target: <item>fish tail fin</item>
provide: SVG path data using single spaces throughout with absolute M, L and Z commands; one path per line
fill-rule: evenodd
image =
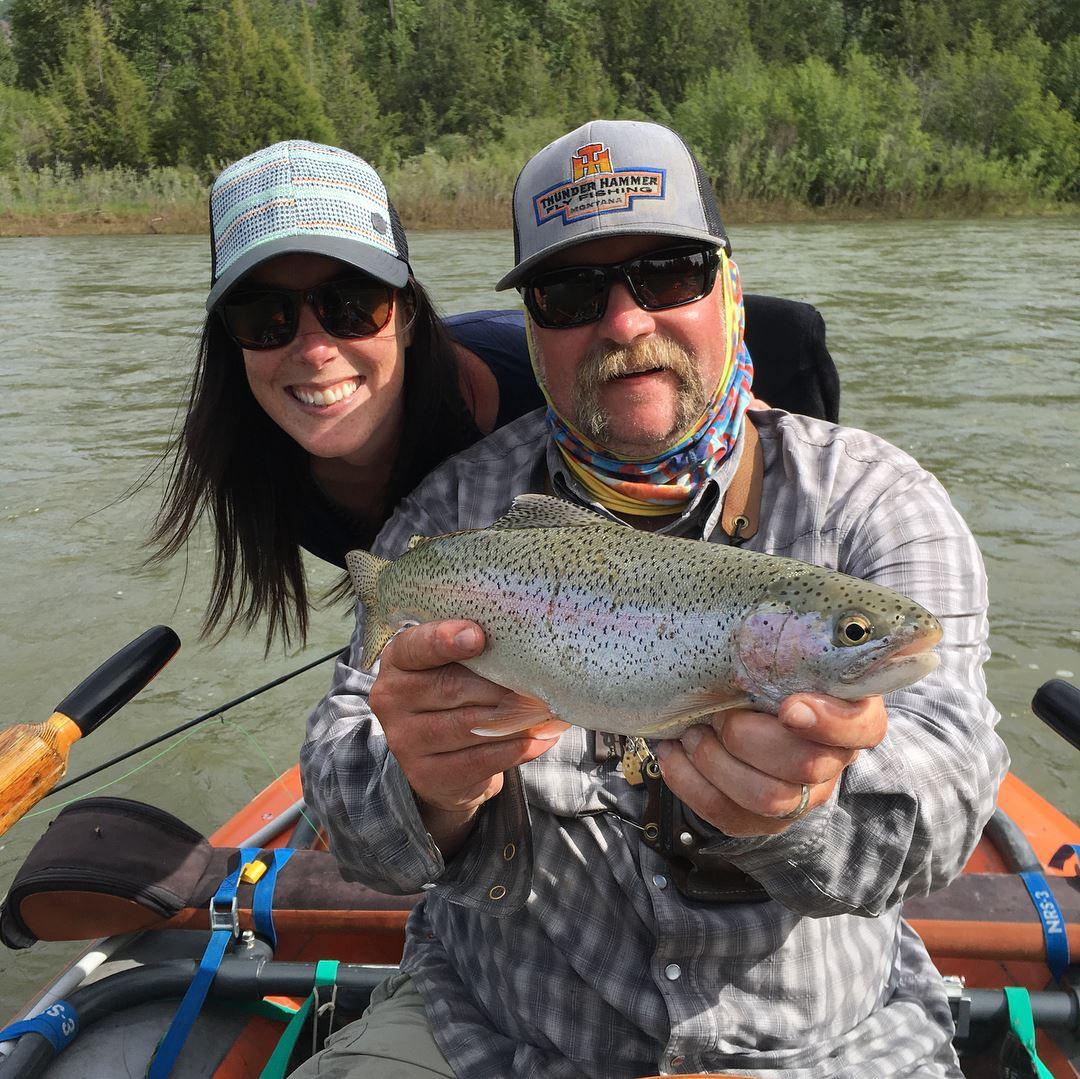
M 370 669 L 393 633 L 381 611 L 378 599 L 378 581 L 381 574 L 392 563 L 364 550 L 353 550 L 346 553 L 346 564 L 357 596 L 365 608 L 365 614 L 362 645 L 361 667 L 365 670 Z
M 372 667 L 383 649 L 393 635 L 393 630 L 370 608 L 365 608 L 365 617 L 362 642 L 361 669 L 368 670 Z
M 346 563 L 357 597 L 364 603 L 365 607 L 373 607 L 376 601 L 378 578 L 391 562 L 364 550 L 357 549 L 346 553 Z

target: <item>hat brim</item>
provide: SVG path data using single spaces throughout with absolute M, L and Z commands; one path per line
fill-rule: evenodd
M 503 291 L 520 286 L 533 271 L 554 254 L 582 244 L 618 236 L 634 235 L 667 237 L 700 241 L 712 247 L 724 247 L 730 256 L 731 250 L 729 241 L 706 230 L 666 223 L 657 223 L 655 227 L 639 222 L 622 226 L 598 228 L 588 233 L 579 233 L 562 241 L 554 243 L 517 265 L 496 284 L 495 291 Z
M 337 237 L 300 234 L 268 240 L 246 252 L 229 265 L 213 284 L 206 302 L 206 309 L 209 313 L 233 287 L 247 274 L 261 264 L 280 255 L 298 253 L 316 254 L 336 259 L 354 267 L 395 288 L 401 288 L 408 282 L 410 270 L 408 264 L 398 258 L 363 243 Z

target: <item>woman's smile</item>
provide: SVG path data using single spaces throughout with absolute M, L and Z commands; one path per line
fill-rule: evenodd
M 295 384 L 287 387 L 287 392 L 302 404 L 320 410 L 324 410 L 336 404 L 352 398 L 363 381 L 361 377 L 353 377 L 335 382 L 318 385 L 308 384 Z

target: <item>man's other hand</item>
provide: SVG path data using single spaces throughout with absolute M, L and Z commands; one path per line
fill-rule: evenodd
M 670 788 L 694 813 L 729 836 L 743 837 L 778 834 L 829 799 L 844 769 L 854 761 L 861 750 L 874 747 L 886 736 L 887 714 L 880 695 L 850 702 L 819 694 L 796 694 L 782 701 L 778 717 L 745 709 L 734 709 L 714 715 L 709 723 L 692 726 L 677 740 L 665 741 L 657 748 L 663 775 Z M 809 798 L 798 818 L 789 817 L 802 802 L 803 784 L 808 787 Z

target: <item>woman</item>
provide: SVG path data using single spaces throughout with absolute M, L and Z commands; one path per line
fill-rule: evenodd
M 341 566 L 348 548 L 368 546 L 399 500 L 439 462 L 510 420 L 542 404 L 512 314 L 491 311 L 465 317 L 458 328 L 465 345 L 452 341 L 422 287 L 411 277 L 405 233 L 377 173 L 360 158 L 339 148 L 292 140 L 267 147 L 227 167 L 213 184 L 210 206 L 212 282 L 185 423 L 152 537 L 160 560 L 181 549 L 201 516 L 208 511 L 215 529 L 214 575 L 205 628 L 251 626 L 265 613 L 268 644 L 279 630 L 286 642 L 307 635 L 309 599 L 300 547 Z

